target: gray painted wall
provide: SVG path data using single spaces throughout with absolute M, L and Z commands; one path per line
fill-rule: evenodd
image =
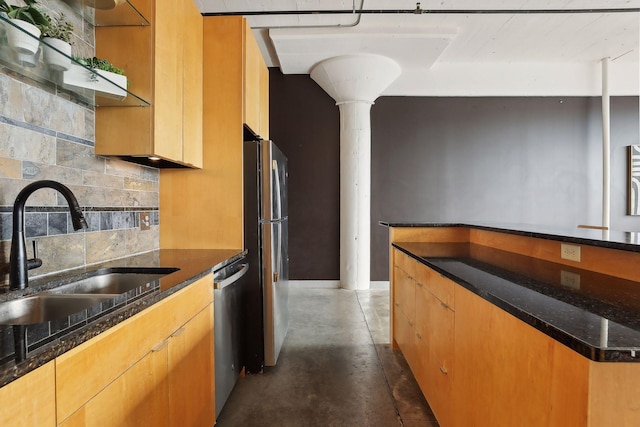
M 288 202 L 289 222 L 289 236 L 290 278 L 294 280 L 338 280 L 339 273 L 339 112 L 333 100 L 314 82 L 306 75 L 285 76 L 277 69 L 270 69 L 270 137 L 289 159 L 289 198 Z
M 580 224 L 598 225 L 601 221 L 602 177 L 602 133 L 600 98 L 427 98 L 385 97 L 378 100 L 372 110 L 372 224 L 380 220 L 397 221 L 480 221 L 552 225 L 573 228 Z M 613 98 L 611 105 L 611 183 L 611 225 L 613 229 L 640 230 L 640 218 L 626 216 L 627 164 L 626 146 L 639 143 L 638 122 L 638 98 Z M 387 253 L 387 230 L 372 227 L 372 278 L 379 280 L 388 276 Z
M 372 137 L 372 280 L 388 280 L 388 248 L 387 229 L 378 225 L 378 221 L 481 221 L 554 225 L 572 228 L 580 224 L 599 224 L 601 217 L 601 122 L 599 98 L 459 98 L 381 97 L 371 109 Z M 291 278 L 296 280 L 313 279 L 337 280 L 339 275 L 339 114 L 333 100 L 307 76 L 284 76 L 277 70 L 271 70 L 271 136 L 290 159 L 290 192 L 289 197 Z M 640 231 L 640 217 L 626 217 L 626 146 L 640 143 L 638 97 L 613 98 L 611 105 L 612 181 L 611 224 L 616 229 Z

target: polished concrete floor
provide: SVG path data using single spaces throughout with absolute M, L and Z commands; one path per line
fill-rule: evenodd
M 218 419 L 217 426 L 383 426 L 434 427 L 438 425 L 401 354 L 391 349 L 389 342 L 389 289 L 379 287 L 364 291 L 304 287 L 294 288 L 290 292 L 290 328 L 277 366 L 265 369 L 263 374 L 245 376 L 238 381 Z

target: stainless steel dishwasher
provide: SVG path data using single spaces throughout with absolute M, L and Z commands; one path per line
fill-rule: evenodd
M 214 272 L 214 336 L 215 358 L 215 385 L 216 419 L 228 398 L 237 380 L 242 369 L 242 332 L 244 327 L 240 310 L 240 302 L 245 291 L 245 275 L 248 270 L 248 265 L 244 257 L 223 268 Z

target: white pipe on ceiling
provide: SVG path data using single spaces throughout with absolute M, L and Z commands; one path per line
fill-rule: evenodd
M 602 221 L 602 226 L 607 231 L 610 227 L 610 190 L 611 186 L 610 181 L 610 154 L 611 150 L 610 145 L 610 105 L 609 82 L 609 69 L 610 57 L 602 58 L 602 123 L 603 163 L 603 182 Z

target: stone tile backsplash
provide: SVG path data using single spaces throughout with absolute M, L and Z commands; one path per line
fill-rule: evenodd
M 41 85 L 0 66 L 0 268 L 8 263 L 12 231 L 12 206 L 19 191 L 32 181 L 48 179 L 58 181 L 68 186 L 76 197 L 88 222 L 88 229 L 77 231 L 73 229 L 65 200 L 55 190 L 40 189 L 29 197 L 25 217 L 25 227 L 29 256 L 32 256 L 31 240 L 38 241 L 38 255 L 43 261 L 43 266 L 28 272 L 32 277 L 97 263 L 159 248 L 159 170 L 115 159 L 95 155 L 95 113 L 93 108 L 73 101 L 70 96 L 58 87 Z M 74 37 L 74 54 L 93 55 L 93 28 L 80 21 L 76 25 Z M 139 214 L 146 211 L 151 214 L 151 230 L 140 231 Z M 8 275 L 0 272 L 0 287 L 8 285 Z

